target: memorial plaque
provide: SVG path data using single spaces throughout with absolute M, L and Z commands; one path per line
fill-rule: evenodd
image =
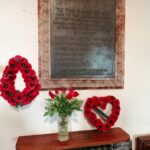
M 125 0 L 38 0 L 39 26 L 39 73 L 40 81 L 42 85 L 42 89 L 50 89 L 65 87 L 67 88 L 72 87 L 77 89 L 98 88 L 123 88 L 124 62 L 124 41 L 125 7 Z
M 115 76 L 115 21 L 116 5 L 115 0 L 109 1 L 111 0 L 51 0 L 51 28 L 50 26 L 51 33 L 51 78 L 114 78 Z

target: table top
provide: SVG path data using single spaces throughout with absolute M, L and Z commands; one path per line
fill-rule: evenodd
M 130 139 L 129 135 L 122 129 L 120 128 L 112 128 L 110 131 L 106 132 L 101 132 L 97 130 L 89 130 L 72 132 L 68 133 L 70 134 L 70 138 L 69 140 L 65 142 L 61 142 L 57 140 L 57 133 L 49 134 L 35 135 L 25 136 L 19 136 L 16 145 L 16 150 L 60 150 L 67 149 L 84 147 L 93 146 L 105 145 L 112 144 L 129 141 Z

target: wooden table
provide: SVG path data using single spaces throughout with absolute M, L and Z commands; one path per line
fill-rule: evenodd
M 75 148 L 77 149 L 83 147 L 98 146 L 103 145 L 116 144 L 122 142 L 128 142 L 130 141 L 130 137 L 129 136 L 125 131 L 120 128 L 114 128 L 109 131 L 110 132 L 103 133 L 96 130 L 91 130 L 74 132 L 70 132 L 70 138 L 68 141 L 64 142 L 59 142 L 57 139 L 57 135 L 56 133 L 52 134 L 35 135 L 27 136 L 19 136 L 16 144 L 16 150 L 58 150 L 71 149 Z

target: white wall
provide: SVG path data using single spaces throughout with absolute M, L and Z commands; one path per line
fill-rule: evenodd
M 125 85 L 124 89 L 118 90 L 86 90 L 80 91 L 80 97 L 84 99 L 93 95 L 102 96 L 111 94 L 120 99 L 122 108 L 120 117 L 116 124 L 118 126 L 127 131 L 134 140 L 135 135 L 150 133 L 150 88 L 150 18 L 150 0 L 126 0 L 126 21 L 125 64 Z M 10 58 L 18 54 L 28 58 L 38 74 L 38 37 L 37 2 L 36 0 L 0 0 L 0 78 L 2 73 L 2 66 L 7 65 L 9 58 Z M 42 116 L 44 111 L 44 99 L 48 97 L 47 92 L 41 92 L 40 94 L 30 106 L 19 111 L 14 110 L 1 96 L 0 99 L 0 150 L 15 150 L 15 144 L 18 136 L 22 135 L 39 134 L 57 132 L 56 122 L 45 121 L 47 120 Z M 71 119 L 71 130 L 78 130 L 89 129 L 91 128 L 85 120 L 82 113 L 75 113 Z M 19 88 L 23 88 L 23 82 L 21 86 L 18 78 L 16 85 Z

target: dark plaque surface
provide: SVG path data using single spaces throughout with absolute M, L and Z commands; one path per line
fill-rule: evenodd
M 50 13 L 51 17 L 50 32 L 51 38 L 50 42 L 51 46 L 51 55 L 50 53 L 51 61 L 51 75 L 52 79 L 59 78 L 99 78 L 97 79 L 104 78 L 115 78 L 116 65 L 115 63 L 116 59 L 115 42 L 115 32 L 116 4 L 116 0 L 55 0 L 51 0 L 51 6 Z

